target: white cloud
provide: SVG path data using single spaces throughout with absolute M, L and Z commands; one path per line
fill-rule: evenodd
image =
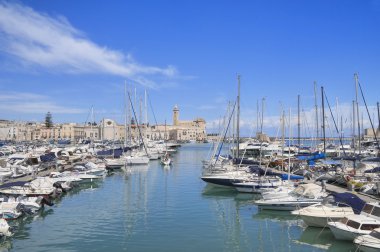
M 49 97 L 37 94 L 29 93 L 7 92 L 2 91 L 0 95 L 0 101 L 1 99 L 0 107 L 0 111 L 7 112 L 19 113 L 28 114 L 45 113 L 49 111 L 54 114 L 75 114 L 86 113 L 86 110 L 75 108 L 64 107 L 57 104 Z
M 36 12 L 32 8 L 18 4 L 6 2 L 0 3 L 0 50 L 13 56 L 24 64 L 31 66 L 36 66 L 55 71 L 69 73 L 104 73 L 128 78 L 146 86 L 152 87 L 156 87 L 155 83 L 143 76 L 150 75 L 157 75 L 171 78 L 176 76 L 177 72 L 174 66 L 170 66 L 163 68 L 152 66 L 145 66 L 136 62 L 130 55 L 125 55 L 121 52 L 104 47 L 96 44 L 84 36 L 82 32 L 73 27 L 64 17 L 53 17 L 46 14 Z

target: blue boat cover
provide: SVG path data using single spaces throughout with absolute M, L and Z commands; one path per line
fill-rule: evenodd
M 344 193 L 332 193 L 333 196 L 335 200 L 335 202 L 340 203 L 340 202 L 348 205 L 351 206 L 355 214 L 359 214 L 363 208 L 366 203 L 366 202 L 362 200 L 357 196 L 351 193 L 346 192 Z
M 375 173 L 380 172 L 380 167 L 375 167 L 375 168 L 368 170 L 365 171 L 365 173 Z
M 296 159 L 303 160 L 307 160 L 305 161 L 311 160 L 315 160 L 322 159 L 326 157 L 325 153 L 322 153 L 316 152 L 309 155 L 301 155 L 295 156 L 298 158 Z
M 21 181 L 17 181 L 19 182 L 12 182 L 1 185 L 0 184 L 0 189 L 11 187 L 16 186 L 23 186 L 27 183 L 29 182 Z
M 63 145 L 67 144 L 71 144 L 71 140 L 67 139 L 61 139 L 57 141 L 58 144 L 62 144 Z
M 55 154 L 52 152 L 45 154 L 40 156 L 41 162 L 51 162 L 55 160 L 56 158 Z
M 290 174 L 290 180 L 302 180 L 305 178 L 302 176 L 298 175 Z M 288 174 L 279 174 L 281 175 L 277 175 L 283 180 L 288 180 L 288 176 L 289 178 Z
M 123 149 L 121 148 L 117 148 L 119 149 L 114 149 L 98 151 L 96 154 L 98 155 L 96 156 L 113 156 L 114 158 L 118 158 L 122 155 L 123 151 Z

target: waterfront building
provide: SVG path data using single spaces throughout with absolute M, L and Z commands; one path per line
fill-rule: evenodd
M 179 109 L 177 105 L 173 107 L 173 125 L 168 125 L 162 124 L 149 126 L 149 124 L 141 124 L 138 128 L 134 120 L 125 129 L 125 125 L 119 124 L 114 120 L 110 119 L 102 119 L 99 124 L 93 123 L 87 123 L 86 125 L 74 123 L 66 123 L 56 124 L 48 128 L 44 123 L 26 122 L 19 122 L 4 120 L 0 120 L 0 140 L 16 141 L 51 140 L 67 139 L 74 143 L 84 140 L 102 140 L 125 141 L 125 138 L 135 141 L 140 138 L 139 127 L 143 139 L 158 140 L 162 139 L 180 141 L 202 141 L 206 140 L 206 123 L 204 119 L 200 118 L 186 121 L 179 119 Z
M 368 128 L 370 129 L 365 129 L 364 132 L 364 139 L 373 139 L 375 138 L 374 133 L 372 129 L 373 128 Z M 380 138 L 380 128 L 376 128 L 378 129 L 375 129 L 376 133 L 376 137 L 379 138 Z

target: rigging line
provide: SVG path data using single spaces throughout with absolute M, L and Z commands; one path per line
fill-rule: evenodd
M 129 99 L 132 109 L 135 119 L 139 134 L 140 138 L 142 142 L 146 153 L 149 158 L 149 155 L 143 139 L 139 125 L 139 123 L 137 119 L 135 111 L 130 95 L 129 91 L 128 94 Z M 139 144 L 140 146 L 140 143 Z
M 375 132 L 373 123 L 369 112 L 368 108 L 363 92 L 360 82 L 358 80 L 359 87 L 361 92 L 362 98 L 364 102 L 367 112 L 371 125 L 374 135 L 376 142 L 378 146 L 378 148 L 380 148 L 379 141 L 378 141 L 376 132 Z
M 342 139 L 340 134 L 339 133 L 338 126 L 337 128 L 336 122 L 331 109 L 327 96 L 324 90 L 323 95 L 324 95 L 328 105 L 331 116 L 334 123 L 335 128 L 338 134 L 340 143 L 341 144 L 344 156 L 346 156 L 345 149 L 343 145 Z
M 218 152 L 217 158 L 214 165 L 217 163 L 219 156 L 223 146 L 223 144 L 225 140 L 228 130 L 232 117 L 233 116 L 237 101 L 235 101 L 233 108 L 233 109 L 229 118 L 229 120 L 227 126 L 227 130 L 226 128 L 224 136 L 223 138 L 223 142 L 222 140 L 221 145 Z
M 153 109 L 153 108 L 149 94 L 147 94 L 148 99 L 150 107 L 152 111 L 153 116 L 155 121 L 155 124 L 158 125 L 156 118 L 155 113 Z M 159 133 L 159 137 L 161 140 L 161 131 L 159 130 L 158 129 Z

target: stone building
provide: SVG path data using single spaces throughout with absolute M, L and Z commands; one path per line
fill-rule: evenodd
M 74 143 L 83 140 L 106 140 L 125 141 L 126 137 L 136 141 L 141 133 L 142 137 L 152 140 L 161 140 L 159 139 L 186 141 L 204 141 L 206 138 L 206 123 L 204 119 L 198 118 L 189 121 L 179 120 L 179 109 L 177 105 L 173 109 L 173 125 L 157 125 L 151 126 L 144 124 L 138 126 L 134 124 L 128 125 L 127 129 L 122 125 L 111 119 L 104 119 L 98 124 L 88 124 L 84 125 L 75 123 L 69 123 L 55 124 L 51 127 L 47 128 L 44 123 L 19 122 L 4 120 L 0 120 L 0 140 L 22 141 L 41 140 L 52 140 L 67 139 Z

